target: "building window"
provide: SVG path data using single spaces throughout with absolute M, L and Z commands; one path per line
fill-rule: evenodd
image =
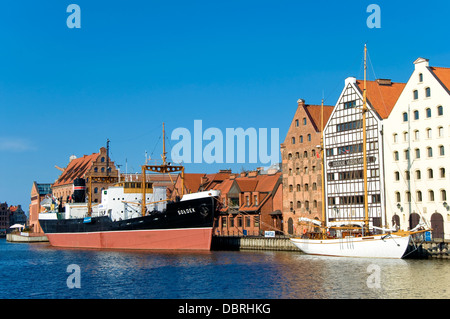
M 416 159 L 420 159 L 420 149 L 416 148 L 415 151 L 415 157 Z
M 419 118 L 419 112 L 420 111 L 416 110 L 413 112 L 414 116 L 414 120 L 418 120 Z
M 396 201 L 397 202 L 399 202 L 397 203 L 401 202 L 401 196 L 399 192 L 397 192 L 395 193 Z
M 447 199 L 446 194 L 446 190 L 443 189 L 440 191 L 441 195 L 441 201 L 446 201 Z
M 299 125 L 299 121 L 297 118 L 295 121 L 295 126 L 298 127 Z
M 426 110 L 426 116 L 427 118 L 431 118 L 431 110 L 432 109 L 428 108 Z
M 445 178 L 445 168 L 441 168 L 439 169 L 440 173 L 440 177 L 442 178 Z
M 305 118 L 307 117 L 303 118 L 303 125 L 306 125 L 307 123 L 307 119 Z
M 293 190 L 293 185 L 291 185 L 293 184 L 289 185 L 289 192 L 292 192 Z M 248 206 L 248 205 L 247 204 L 247 206 Z
M 291 160 L 292 158 L 292 153 L 288 153 L 288 160 Z
M 301 189 L 301 188 L 300 184 L 297 184 L 296 187 L 297 191 L 300 191 Z
M 103 166 L 101 169 L 102 174 L 105 170 L 105 168 Z
M 408 121 L 408 114 L 409 113 L 405 112 L 403 114 L 403 121 L 406 122 Z
M 352 101 L 348 102 L 345 102 L 344 105 L 344 109 L 346 109 L 355 108 L 356 106 L 356 101 Z
M 428 194 L 429 196 L 429 201 L 434 201 L 435 200 L 434 197 L 434 191 L 433 190 L 429 190 Z
M 398 134 L 395 133 L 393 136 L 393 142 L 396 143 L 398 142 Z
M 98 172 L 98 168 L 96 167 L 94 167 L 94 172 L 97 173 Z
M 423 82 L 423 75 L 421 72 L 419 75 L 419 82 Z
M 428 169 L 427 171 L 428 173 L 428 177 L 429 179 L 433 179 L 433 170 L 432 169 Z
M 427 147 L 427 153 L 429 158 L 433 157 L 432 147 L 431 149 L 431 147 Z
M 409 160 L 409 150 L 404 150 L 404 156 L 405 160 Z
M 400 179 L 400 175 L 398 171 L 394 172 L 394 177 L 395 181 L 399 181 Z
M 440 156 L 444 156 L 445 154 L 444 146 L 442 144 L 441 146 L 440 144 L 439 149 Z
M 303 143 L 303 136 L 301 134 L 300 139 L 300 143 Z
M 407 142 L 409 140 L 409 136 L 408 132 L 404 132 L 403 134 L 404 138 L 404 142 Z
M 292 144 L 295 144 L 295 137 L 292 137 L 292 141 L 291 139 Z
M 425 95 L 426 97 L 430 97 L 431 95 L 431 90 L 428 86 L 425 90 Z
M 297 201 L 297 208 L 301 208 L 301 202 L 299 201 Z
M 258 204 L 258 195 L 254 195 L 254 206 L 257 206 Z
M 417 191 L 416 195 L 417 199 L 418 202 L 422 202 L 422 192 L 421 191 Z
M 311 141 L 311 134 L 309 134 L 307 135 L 308 141 Z
M 98 193 L 98 189 L 96 186 L 94 189 L 94 193 L 97 194 Z
M 415 90 L 413 92 L 413 99 L 416 100 L 418 99 L 418 92 L 419 91 Z
M 308 167 L 304 167 L 304 173 L 307 174 L 308 174 Z
M 438 106 L 437 109 L 438 116 L 442 116 L 443 114 L 443 107 L 442 106 Z
M 304 191 L 308 191 L 309 189 L 309 184 L 306 183 L 304 186 Z
M 409 204 L 411 201 L 411 193 L 408 191 L 406 191 L 405 196 L 406 194 L 405 198 L 406 196 L 406 200 Z
M 432 137 L 432 129 L 431 128 L 427 128 L 426 131 L 428 140 L 429 139 L 433 138 Z
M 394 160 L 397 161 L 399 160 L 399 155 L 398 151 L 394 151 Z
M 441 126 L 439 127 L 438 128 L 438 135 L 439 137 L 443 137 L 444 135 L 443 127 Z
M 105 157 L 102 157 L 101 160 L 101 162 L 105 162 Z
M 406 170 L 408 171 L 405 171 L 405 178 L 406 180 L 410 180 L 410 171 Z
M 419 141 L 420 137 L 419 131 L 417 129 L 416 131 L 415 129 L 414 134 L 415 141 Z
M 420 170 L 416 170 L 416 179 L 419 180 L 421 179 L 421 171 Z
M 304 151 L 304 158 L 307 158 L 308 156 L 308 152 L 306 151 Z

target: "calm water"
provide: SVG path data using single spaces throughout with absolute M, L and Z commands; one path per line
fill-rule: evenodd
M 315 257 L 293 252 L 227 251 L 197 252 L 152 252 L 57 249 L 46 244 L 26 244 L 10 243 L 0 238 L 0 298 L 23 298 L 27 299 L 50 298 L 90 298 L 213 299 L 294 299 L 387 298 L 450 298 L 450 260 L 383 260 Z M 68 289 L 67 280 L 72 273 L 67 271 L 68 265 L 78 265 L 80 270 L 80 288 Z M 368 288 L 368 279 L 376 274 L 379 281 L 370 281 L 372 288 Z M 377 273 L 370 269 L 378 269 Z

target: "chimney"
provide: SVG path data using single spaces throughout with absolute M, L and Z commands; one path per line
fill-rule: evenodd
M 356 78 L 354 77 L 349 77 L 345 79 L 345 85 L 347 86 L 349 84 L 356 84 Z
M 303 99 L 298 99 L 297 104 L 298 102 L 298 107 L 304 107 L 305 103 L 305 100 Z
M 258 171 L 252 171 L 248 173 L 248 177 L 256 177 L 258 175 Z
M 377 79 L 376 82 L 380 85 L 390 85 L 392 84 L 391 79 Z

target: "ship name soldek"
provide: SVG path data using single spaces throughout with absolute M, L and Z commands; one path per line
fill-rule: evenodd
M 176 212 L 178 212 L 178 215 L 188 214 L 195 213 L 195 208 L 189 208 L 185 209 L 180 209 Z

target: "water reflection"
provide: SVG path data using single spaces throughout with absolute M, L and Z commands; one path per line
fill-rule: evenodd
M 54 248 L 48 245 L 6 244 L 0 242 L 0 270 L 3 274 L 0 298 L 152 298 L 189 299 L 193 298 L 246 299 L 252 298 L 265 299 L 304 299 L 379 298 L 450 298 L 448 288 L 450 281 L 450 262 L 446 260 L 402 260 L 322 257 L 309 256 L 294 252 L 236 251 L 187 252 L 183 251 L 110 251 Z M 68 275 L 67 266 L 71 264 L 78 264 L 81 270 L 81 289 L 68 289 L 66 282 Z M 377 287 L 370 286 L 374 275 L 378 276 Z

